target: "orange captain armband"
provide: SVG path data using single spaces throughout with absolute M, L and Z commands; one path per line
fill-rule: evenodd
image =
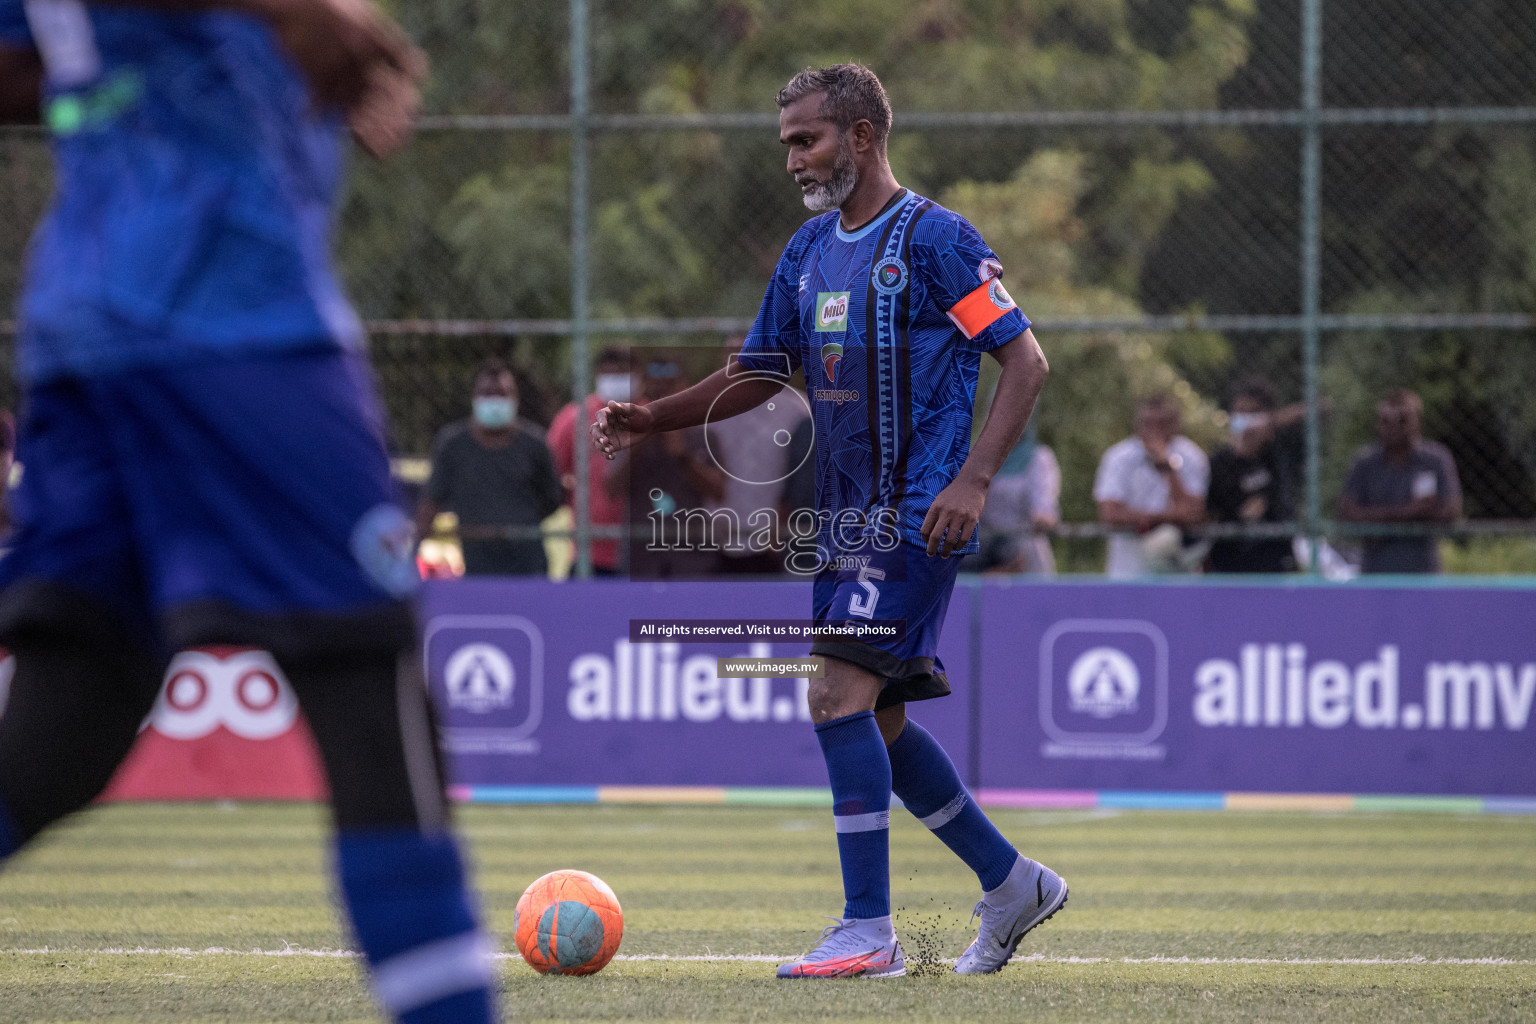
M 1000 274 L 984 280 L 982 284 L 963 298 L 947 311 L 947 315 L 967 339 L 972 339 L 1018 306 L 1001 284 Z

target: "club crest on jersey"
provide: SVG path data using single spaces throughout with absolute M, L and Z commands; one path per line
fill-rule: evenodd
M 848 319 L 850 292 L 818 292 L 815 330 L 821 333 L 846 331 Z
M 840 343 L 830 342 L 822 345 L 820 352 L 821 359 L 827 382 L 835 385 L 836 375 L 836 367 L 842 357 L 843 347 Z
M 906 286 L 908 273 L 906 265 L 899 257 L 890 256 L 877 263 L 872 271 L 872 283 L 878 292 L 889 295 L 900 292 Z

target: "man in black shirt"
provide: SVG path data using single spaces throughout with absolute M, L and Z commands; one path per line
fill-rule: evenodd
M 1295 521 L 1297 469 L 1302 449 L 1298 427 L 1305 408 L 1299 404 L 1276 410 L 1273 392 L 1262 381 L 1245 381 L 1235 390 L 1231 405 L 1231 444 L 1218 450 L 1212 458 L 1207 503 L 1208 517 L 1216 523 L 1271 523 Z M 1291 537 L 1273 538 L 1225 538 L 1214 541 L 1208 557 L 1208 570 L 1221 573 L 1271 573 L 1295 571 L 1296 565 Z
M 510 527 L 535 527 L 561 506 L 565 496 L 541 431 L 530 423 L 516 419 L 518 393 L 515 378 L 504 362 L 488 359 L 474 378 L 471 418 L 445 426 L 434 443 L 431 475 L 416 515 L 418 533 L 426 537 L 438 512 L 450 511 L 457 514 L 466 575 L 544 575 L 548 570 L 541 538 L 512 539 L 506 535 Z

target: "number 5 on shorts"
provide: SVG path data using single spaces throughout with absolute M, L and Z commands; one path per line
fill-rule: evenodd
M 884 571 L 870 566 L 864 566 L 858 572 L 858 583 L 864 590 L 864 594 L 851 596 L 848 614 L 872 620 L 880 594 L 878 590 L 870 580 L 883 580 L 886 575 Z

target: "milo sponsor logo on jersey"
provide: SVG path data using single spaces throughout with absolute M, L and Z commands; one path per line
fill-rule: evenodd
M 815 330 L 821 333 L 846 331 L 849 308 L 849 292 L 818 292 Z

